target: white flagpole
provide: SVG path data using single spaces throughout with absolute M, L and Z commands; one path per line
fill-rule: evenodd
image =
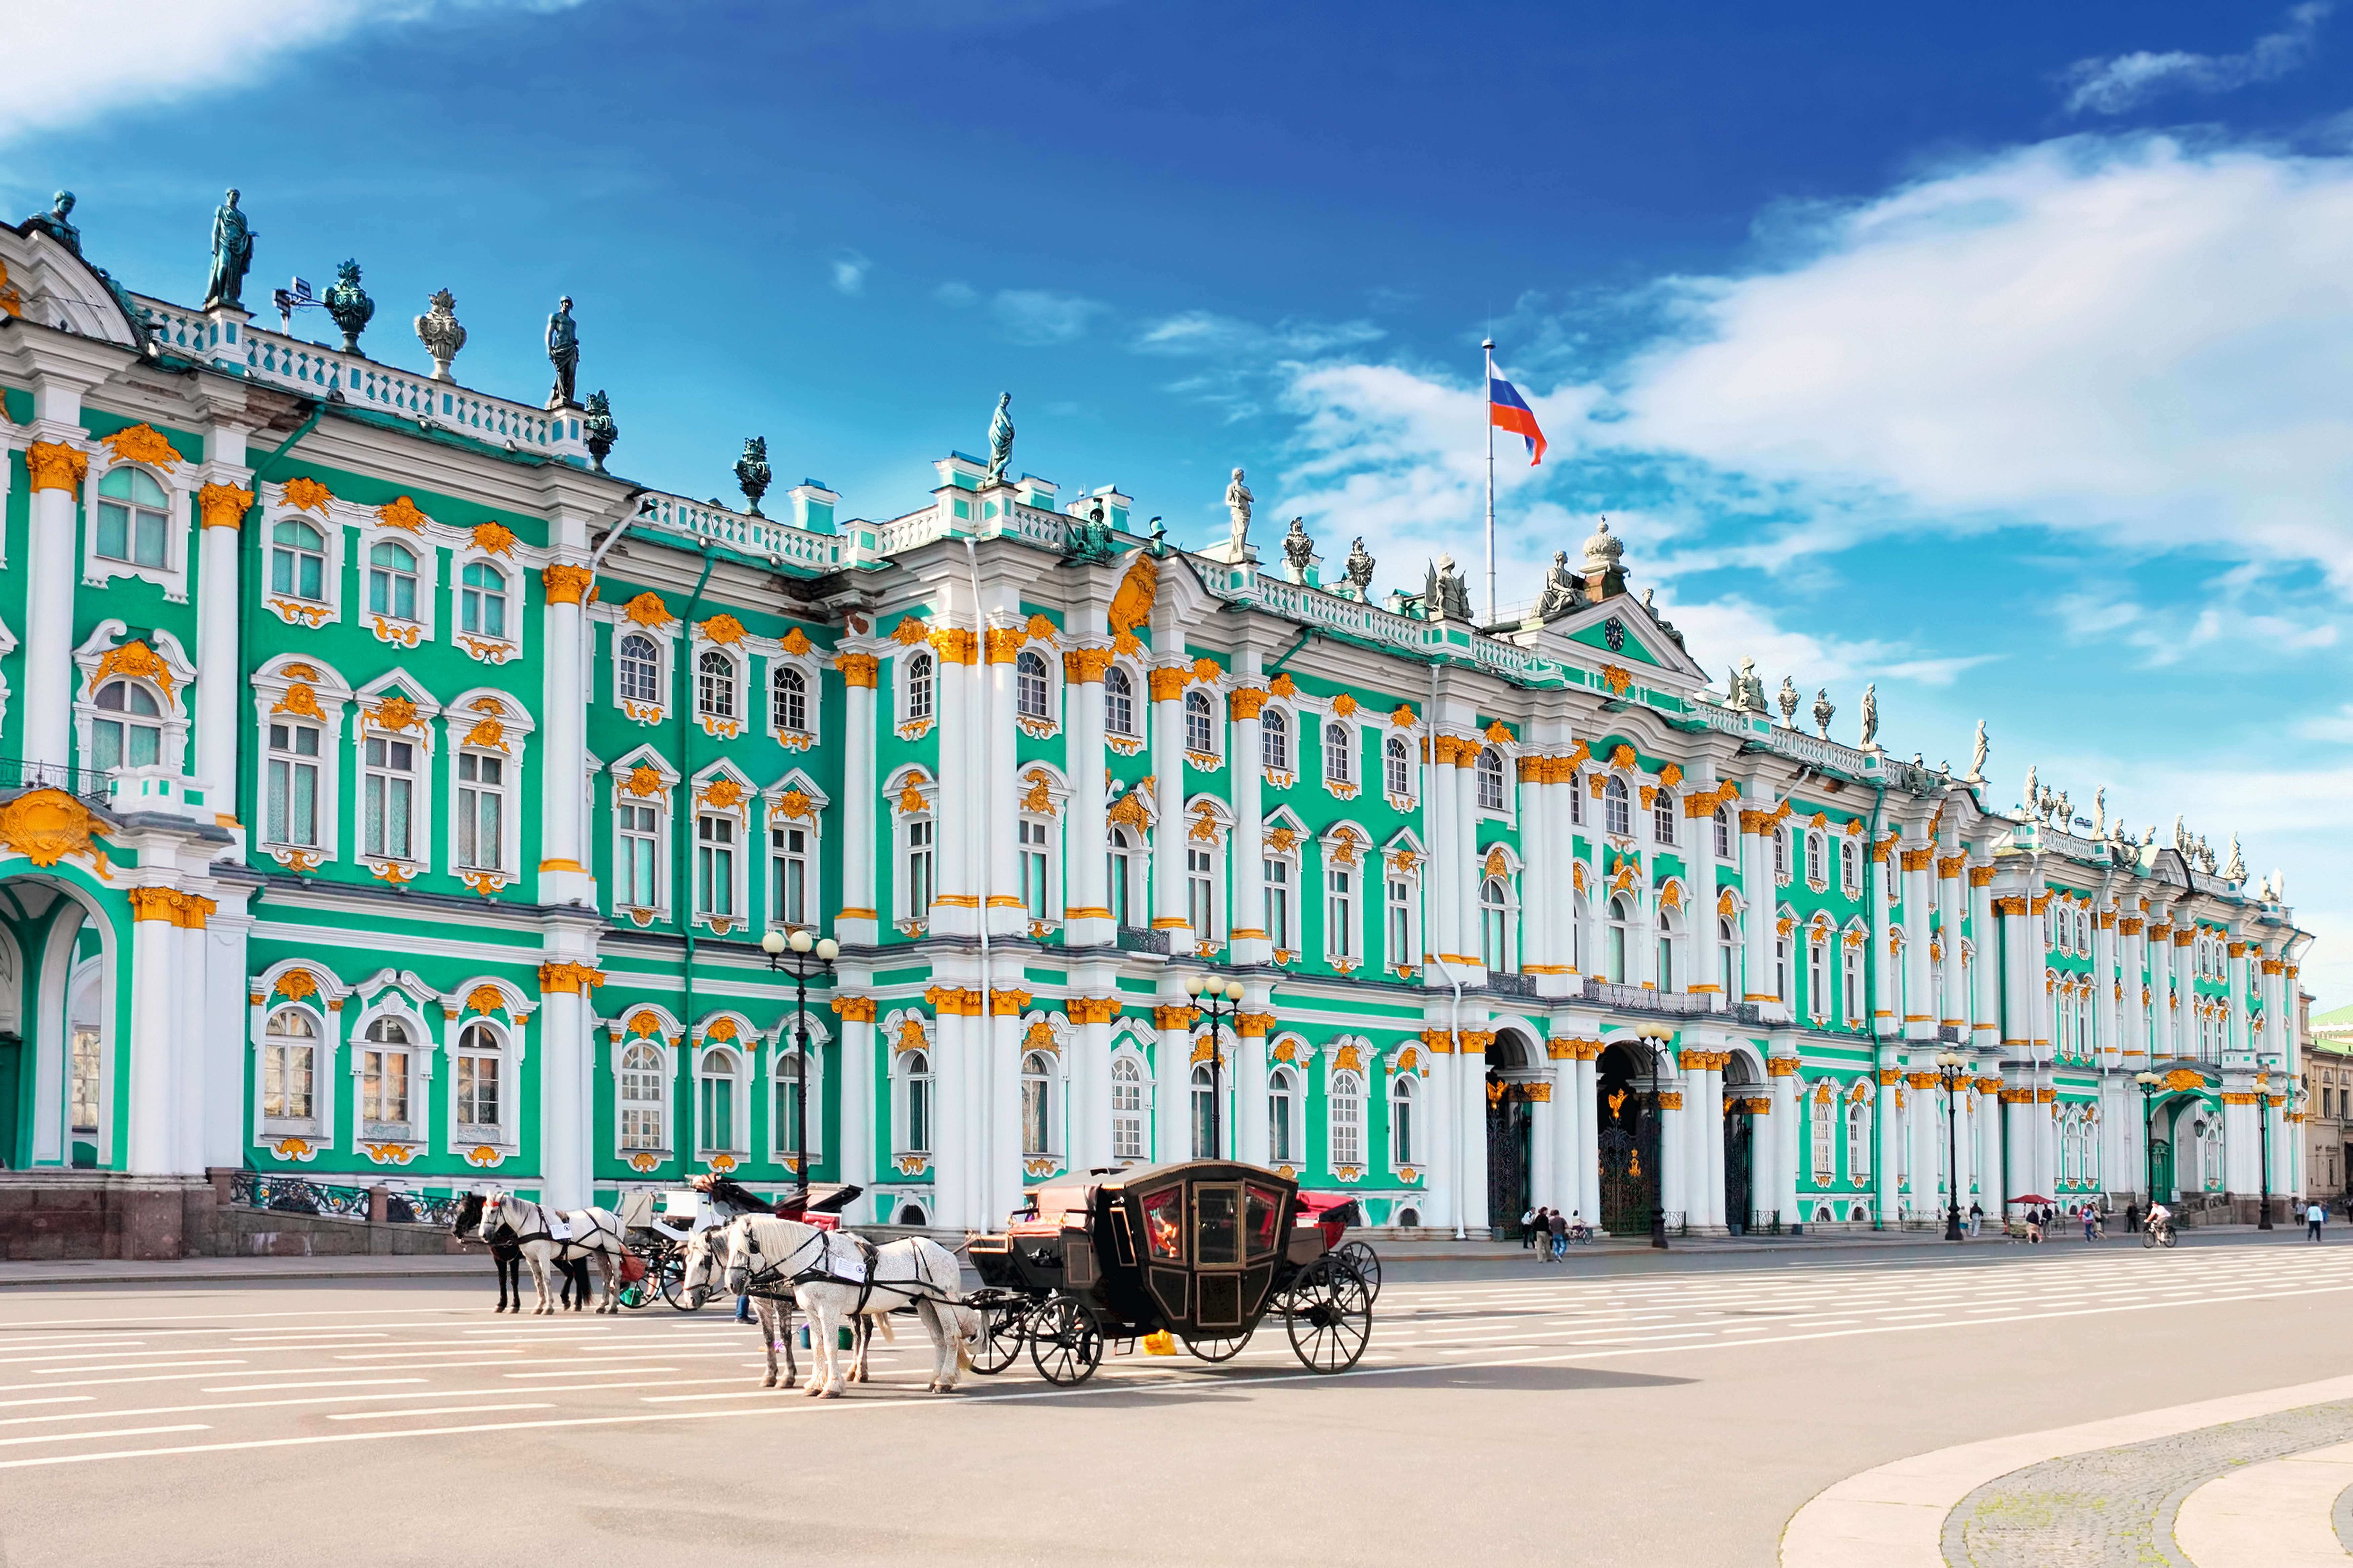
M 1482 388 L 1482 404 L 1487 405 L 1482 422 L 1485 426 L 1486 454 L 1486 623 L 1493 626 L 1497 616 L 1494 504 L 1494 468 L 1492 409 L 1492 387 L 1493 377 L 1493 340 L 1482 341 L 1486 381 Z

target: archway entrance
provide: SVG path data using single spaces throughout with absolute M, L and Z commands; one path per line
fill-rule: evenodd
M 1750 1096 L 1737 1091 L 1754 1089 L 1746 1060 L 1736 1052 L 1725 1067 L 1724 1077 L 1726 1103 L 1722 1115 L 1724 1147 L 1725 1194 L 1725 1221 L 1730 1233 L 1743 1235 L 1751 1223 L 1754 1213 L 1754 1118 L 1745 1103 Z
M 0 1168 L 98 1167 L 121 1163 L 115 1131 L 121 1084 L 118 989 L 111 982 L 112 952 L 104 921 L 86 896 L 58 877 L 20 872 L 0 879 Z
M 2173 1175 L 2173 1151 L 2170 1142 L 2159 1139 L 2152 1142 L 2149 1152 L 2150 1178 L 2156 1201 L 2171 1205 L 2175 1200 Z
M 1599 1224 L 1610 1235 L 1647 1234 L 1658 1204 L 1660 1123 L 1652 1079 L 1636 1056 L 1622 1046 L 1610 1046 L 1597 1061 L 1596 1114 L 1599 1161 Z
M 1499 1031 L 1488 1051 L 1485 1089 L 1487 1098 L 1488 1220 L 1492 1234 L 1500 1239 L 1515 1236 L 1521 1217 L 1533 1204 L 1531 1161 L 1534 1120 L 1529 1090 L 1533 1057 L 1526 1044 L 1514 1031 Z

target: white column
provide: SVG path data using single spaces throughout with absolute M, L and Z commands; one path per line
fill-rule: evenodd
M 2116 1003 L 2116 1037 L 2122 1070 L 2137 1072 L 2147 1068 L 2147 1012 L 2143 1000 L 2146 939 L 2141 935 L 2145 921 L 2137 916 L 2126 915 L 2118 920 L 2116 942 L 2121 994 Z
M 1703 1183 L 1700 1206 L 1712 1226 L 1722 1227 L 1727 1225 L 1725 1158 L 1725 1113 L 1722 1067 L 1723 1052 L 1710 1052 L 1702 1077 L 1701 1117 L 1698 1131 L 1703 1146 L 1697 1166 Z M 1752 1143 L 1752 1181 L 1757 1151 Z
M 1478 850 L 1476 763 L 1482 748 L 1475 736 L 1460 740 L 1456 751 L 1453 835 L 1450 862 L 1456 891 L 1456 924 L 1450 937 L 1462 967 L 1482 974 L 1479 920 L 1482 864 Z M 1481 1163 L 1482 1192 L 1484 1164 Z
M 1188 1018 L 1193 1011 L 1179 977 L 1164 974 L 1160 984 L 1160 999 L 1155 1010 L 1157 1042 L 1155 1067 L 1157 1145 L 1151 1157 L 1159 1163 L 1193 1158 L 1190 1128 L 1190 1058 L 1192 1045 Z
M 1902 1077 L 1900 1067 L 1891 1066 L 1881 1068 L 1875 1104 L 1874 1132 L 1878 1147 L 1875 1173 L 1876 1209 L 1883 1224 L 1899 1224 L 1903 1213 L 1901 1184 L 1901 1139 L 1905 1135 L 1905 1110 L 1898 1107 Z M 1892 1049 L 1885 1054 L 1889 1062 L 1900 1062 L 1902 1052 Z
M 1895 855 L 1899 835 L 1891 835 L 1887 839 L 1872 844 L 1868 869 L 1871 937 L 1867 946 L 1872 991 L 1873 1033 L 1883 1038 L 1901 1038 L 1901 980 L 1888 949 L 1895 911 L 1887 893 L 1888 858 Z
M 1989 1055 L 1998 1051 L 2001 1040 L 2000 1008 L 2001 942 L 1995 923 L 1990 886 L 1994 868 L 1974 864 L 1968 868 L 1970 933 L 1975 956 L 1968 973 L 1972 994 L 1970 1046 L 1977 1051 Z
M 1768 812 L 1745 810 L 1740 813 L 1744 867 L 1743 888 L 1748 905 L 1744 930 L 1746 973 L 1745 1000 L 1757 1004 L 1767 1020 L 1785 1021 L 1791 1016 L 1774 991 L 1773 952 L 1779 893 L 1772 864 L 1772 837 L 1778 826 Z
M 1244 687 L 1231 693 L 1228 753 L 1234 821 L 1230 849 L 1234 906 L 1230 917 L 1230 961 L 1238 965 L 1271 963 L 1272 945 L 1267 928 L 1261 792 L 1263 782 L 1260 713 L 1266 700 L 1264 689 Z M 1379 879 L 1377 853 L 1365 857 L 1366 874 L 1372 879 L 1362 892 L 1371 912 L 1384 909 L 1385 889 Z M 1305 898 L 1304 889 L 1293 889 L 1293 899 Z
M 985 1022 L 987 1048 L 986 1067 L 990 1079 L 984 1162 L 988 1205 L 981 1218 L 993 1227 L 1003 1224 L 1007 1215 L 1020 1206 L 1025 1180 L 1020 1124 L 1021 992 L 999 987 L 992 992 Z
M 1600 1190 L 1598 1146 L 1599 1114 L 1598 1100 L 1598 1066 L 1595 1055 L 1596 1040 L 1578 1041 L 1575 1069 L 1575 1099 L 1578 1108 L 1577 1166 L 1580 1191 L 1584 1203 L 1583 1216 L 1598 1232 L 1600 1223 Z
M 1741 999 L 1727 996 L 1715 935 L 1718 900 L 1712 806 L 1694 815 L 1694 802 L 1714 791 L 1713 771 L 1703 766 L 1700 776 L 1685 779 L 1683 854 L 1690 892 L 1684 913 L 1689 944 L 1685 964 L 1691 982 L 1688 990 L 1711 996 L 1711 1005 L 1719 1008 Z
M 871 653 L 838 653 L 834 661 L 845 682 L 840 872 L 841 907 L 835 922 L 836 938 L 846 944 L 871 945 L 877 940 L 876 826 L 879 803 L 875 773 L 876 743 L 875 729 L 879 661 Z M 871 1050 L 871 1019 L 866 1023 Z M 924 916 L 929 911 L 896 911 Z
M 586 773 L 586 717 L 587 703 L 583 659 L 583 601 L 593 577 L 585 564 L 559 562 L 543 569 L 543 606 L 544 694 L 540 731 L 543 776 L 540 795 L 543 858 L 538 867 L 540 901 L 554 905 L 579 900 L 594 908 L 596 890 L 584 822 L 584 780 Z
M 2246 943 L 2234 938 L 2229 943 L 2227 970 L 2229 989 L 2226 1018 L 2229 1047 L 2243 1052 L 2258 1048 L 2249 1026 L 2248 1002 L 2251 992 Z
M 1110 1133 L 1113 1111 L 1110 1081 L 1112 1021 L 1118 1016 L 1116 997 L 1071 1005 L 1072 1016 L 1082 1020 L 1072 1068 L 1071 1135 L 1069 1142 L 1072 1170 L 1084 1171 L 1110 1165 L 1113 1162 Z
M 1660 1206 L 1671 1215 L 1681 1214 L 1686 1225 L 1692 1224 L 1687 1127 L 1690 1115 L 1688 1075 L 1671 1068 L 1662 1079 L 1659 1159 Z
M 1784 1227 L 1800 1223 L 1798 1208 L 1798 1180 L 1803 1129 L 1803 1108 L 1799 1100 L 1799 1061 L 1794 1058 L 1774 1058 L 1768 1063 L 1772 1106 L 1769 1120 L 1778 1153 L 1776 1168 L 1777 1183 L 1768 1206 L 1778 1211 Z
M 1523 864 L 1518 915 L 1521 971 L 1540 976 L 1555 963 L 1551 935 L 1555 907 L 1566 905 L 1556 894 L 1551 878 L 1549 798 L 1555 791 L 1544 782 L 1545 758 L 1531 752 L 1519 757 L 1516 770 L 1521 833 L 1518 846 Z
M 988 883 L 986 902 L 990 932 L 995 935 L 1027 936 L 1028 916 L 1020 893 L 1016 805 L 1023 792 L 1018 776 L 1016 666 L 1024 635 L 1018 628 L 990 627 L 986 633 L 987 657 L 983 679 L 987 684 L 985 775 L 991 782 L 988 801 L 992 816 L 987 849 Z M 1014 1160 L 1018 1175 L 1018 1108 Z
M 212 900 L 188 897 L 181 907 L 181 924 L 174 931 L 175 1002 L 181 1026 L 171 1049 L 173 1113 L 174 1118 L 173 1169 L 185 1174 L 201 1174 L 205 1167 L 207 1049 L 212 1007 L 206 921 L 213 907 Z
M 1429 815 L 1430 837 L 1423 868 L 1424 910 L 1423 946 L 1428 952 L 1451 970 L 1457 968 L 1459 906 L 1459 880 L 1455 867 L 1455 797 L 1463 782 L 1452 763 L 1457 742 L 1454 738 L 1435 733 L 1435 713 L 1430 715 L 1433 732 L 1428 742 L 1431 759 L 1425 770 L 1425 787 L 1431 792 Z
M 1552 951 L 1547 962 L 1556 966 L 1556 984 L 1549 994 L 1567 995 L 1581 991 L 1582 984 L 1576 915 L 1575 876 L 1576 859 L 1575 829 L 1571 817 L 1575 792 L 1584 785 L 1566 757 L 1550 759 L 1555 782 L 1545 792 L 1548 825 L 1547 851 L 1552 867 L 1548 884 L 1553 903 L 1548 921 Z M 1586 1218 L 1595 1220 L 1592 1190 L 1588 1185 Z M 1580 1121 L 1591 1119 L 1590 1105 L 1581 1105 Z
M 1266 1029 L 1275 1020 L 1267 1008 L 1268 983 L 1253 982 L 1249 984 L 1238 1024 L 1233 1062 L 1226 1084 L 1232 1107 L 1227 1136 L 1234 1158 L 1252 1163 L 1268 1164 L 1271 1143 L 1267 1089 L 1269 1061 Z M 1366 1116 L 1368 1122 L 1381 1110 L 1380 1077 L 1371 1062 L 1366 1063 Z M 1295 1161 L 1304 1154 L 1303 1150 L 1293 1150 Z
M 1551 1165 L 1554 1196 L 1550 1201 L 1565 1213 L 1581 1215 L 1590 1222 L 1592 1206 L 1579 1155 L 1582 1142 L 1581 1124 L 1590 1114 L 1578 1097 L 1575 1041 L 1556 1037 L 1547 1043 L 1548 1081 L 1551 1087 Z
M 977 1226 L 982 1221 L 981 1196 L 973 1187 L 982 1073 L 976 1068 L 980 1056 L 978 1020 L 950 1010 L 954 1003 L 941 1002 L 934 1021 L 932 1059 L 935 1111 L 932 1171 L 933 1187 L 932 1225 L 941 1227 Z
M 199 491 L 197 541 L 197 675 L 195 696 L 195 771 L 203 783 L 207 802 L 216 816 L 233 816 L 237 809 L 237 762 L 242 728 L 237 720 L 238 699 L 244 689 L 244 672 L 238 668 L 241 529 L 251 502 L 250 472 L 243 467 L 243 433 L 235 426 L 216 426 L 208 441 L 207 482 Z
M 179 895 L 159 889 L 142 889 L 132 891 L 131 1038 L 121 1089 L 127 1101 L 127 1142 L 121 1163 L 134 1175 L 166 1174 L 174 1173 L 174 1146 L 180 1132 L 172 1099 L 174 1038 L 182 1017 L 176 991 L 182 979 L 180 928 L 173 922 Z
M 933 908 L 928 913 L 931 935 L 978 936 L 984 875 L 982 854 L 986 833 L 980 812 L 985 784 L 985 736 L 976 733 L 977 706 L 974 694 L 978 672 L 974 635 L 955 628 L 938 628 L 930 635 L 935 656 L 939 784 L 934 809 L 937 882 Z M 942 1088 L 943 1107 L 955 1105 Z
M 1427 1010 L 1421 1038 L 1430 1058 L 1430 1076 L 1420 1084 L 1425 1187 L 1422 1211 L 1426 1226 L 1451 1229 L 1457 1212 L 1453 1176 L 1455 1075 L 1457 1061 L 1452 1033 Z
M 1907 941 L 1904 954 L 1904 1037 L 1913 1040 L 1935 1040 L 1936 1034 L 1930 920 L 1935 906 L 1934 848 L 1924 842 L 1901 850 L 1905 923 Z
M 1943 999 L 1938 1024 L 1962 1031 L 1961 1038 L 1966 1043 L 1968 1009 L 1966 972 L 1962 961 L 1964 898 L 1962 873 L 1967 855 L 1938 856 L 1936 866 L 1935 896 L 1940 929 L 1942 994 Z
M 1102 945 L 1115 941 L 1108 889 L 1103 678 L 1111 658 L 1110 649 L 1074 649 L 1064 654 L 1064 772 L 1071 789 L 1064 830 L 1064 942 L 1066 947 Z
M 1459 1152 L 1457 1204 L 1461 1224 L 1475 1232 L 1487 1225 L 1490 1202 L 1487 1176 L 1486 1137 L 1487 1101 L 1484 1088 L 1486 1049 L 1494 1037 L 1484 1016 L 1466 1008 L 1457 1059 L 1457 1080 L 1455 1148 Z
M 841 1182 L 871 1188 L 878 1177 L 874 1104 L 877 1033 L 875 1003 L 869 997 L 837 995 L 837 1011 L 840 1016 L 838 1088 L 839 1131 L 837 1165 Z M 861 975 L 859 984 L 870 983 Z
M 2193 913 L 2181 918 L 2173 935 L 2172 963 L 2178 987 L 2178 1005 L 2172 1009 L 2171 1024 L 2175 1055 L 2181 1057 L 2198 1056 L 2195 1006 L 2198 999 L 2195 979 L 2194 944 L 2200 928 Z
M 1179 664 L 1153 668 L 1149 673 L 1151 747 L 1154 763 L 1157 822 L 1153 839 L 1153 928 L 1167 932 L 1172 955 L 1189 953 L 1196 940 L 1206 940 L 1213 933 L 1190 931 L 1187 922 L 1186 858 L 1188 827 L 1184 816 L 1183 694 L 1188 670 Z
M 241 1165 L 245 1145 L 245 1066 L 248 1053 L 249 1021 L 246 990 L 248 942 L 252 919 L 242 910 L 243 895 L 227 889 L 229 902 L 208 917 L 203 935 L 207 974 L 204 1037 L 205 1139 L 200 1154 L 205 1167 Z
M 87 457 L 79 447 L 79 396 L 44 383 L 39 391 L 37 426 L 52 432 L 27 447 L 29 529 L 24 566 L 25 599 L 22 646 L 23 689 L 15 697 L 22 715 L 21 744 L 26 762 L 62 768 L 70 763 L 75 600 L 79 492 L 87 473 Z

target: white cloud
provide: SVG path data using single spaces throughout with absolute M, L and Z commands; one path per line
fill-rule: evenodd
M 1624 370 L 1620 420 L 1589 435 L 1638 451 L 1687 454 L 1796 503 L 1883 529 L 2024 521 L 2094 535 L 2136 553 L 2185 547 L 2231 557 L 2310 560 L 2353 584 L 2353 531 L 2344 527 L 2344 496 L 2353 492 L 2353 423 L 2341 395 L 2353 368 L 2353 161 L 2230 148 L 2191 149 L 2166 137 L 2067 138 L 1924 178 L 1875 201 L 1803 215 L 1788 260 L 1746 276 L 1677 279 L 1662 287 L 1680 329 Z
M 831 264 L 832 287 L 839 293 L 854 297 L 863 293 L 866 277 L 871 264 L 866 257 L 853 250 L 845 252 Z
M 369 25 L 417 23 L 439 13 L 511 7 L 533 11 L 565 10 L 581 0 L 85 0 L 79 5 L 29 5 L 9 8 L 7 49 L 19 63 L 0 100 L 0 145 L 95 121 L 113 112 L 161 106 L 269 79 L 288 57 L 336 41 Z
M 2218 646 L 2236 647 L 2248 657 L 2274 665 L 2282 654 L 2335 647 L 2340 631 L 2333 622 L 2301 623 L 2284 616 L 2243 608 L 2243 586 L 2221 605 L 2204 603 L 2176 611 L 2154 609 L 2109 592 L 2089 591 L 2060 595 L 2052 605 L 2070 637 L 2078 641 L 2118 640 L 2140 651 L 2144 668 L 2163 668 L 2201 653 L 2211 658 Z
M 936 302 L 953 307 L 962 308 L 976 302 L 979 297 L 976 290 L 965 283 L 951 280 L 939 285 L 933 292 L 933 298 Z
M 1385 337 L 1385 329 L 1362 320 L 1333 323 L 1311 322 L 1287 318 L 1269 327 L 1201 310 L 1177 313 L 1145 326 L 1133 345 L 1141 353 L 1174 355 L 1216 355 L 1230 359 L 1307 358 L 1366 345 Z
M 2295 727 L 2295 733 L 2302 738 L 2327 742 L 2353 744 L 2353 702 L 2340 706 L 2333 714 L 2317 715 L 2302 720 Z
M 1000 290 L 990 303 L 997 321 L 1014 342 L 1028 345 L 1047 345 L 1069 342 L 1083 334 L 1091 320 L 1109 310 L 1107 304 L 1073 295 L 1059 294 L 1045 290 Z
M 2069 112 L 2120 113 L 2169 89 L 2215 94 L 2276 79 L 2301 66 L 2311 56 L 2319 24 L 2333 9 L 2329 0 L 2315 0 L 2290 9 L 2284 29 L 2259 37 L 2244 54 L 2213 56 L 2179 51 L 2138 51 L 2116 57 L 2079 60 L 2063 74 L 2072 89 L 2065 103 Z

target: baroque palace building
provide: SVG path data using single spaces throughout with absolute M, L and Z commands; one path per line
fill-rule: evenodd
M 652 492 L 604 471 L 615 432 L 599 397 L 536 407 L 259 328 L 233 303 L 199 310 L 127 292 L 40 218 L 0 232 L 0 1163 L 164 1194 L 225 1170 L 439 1194 L 493 1183 L 571 1204 L 715 1170 L 773 1191 L 797 1175 L 861 1184 L 860 1220 L 951 1227 L 994 1223 L 1055 1172 L 1227 1150 L 1362 1197 L 1373 1226 L 1484 1227 L 1538 1202 L 1640 1229 L 1656 1203 L 1685 1228 L 1934 1223 L 1947 1200 L 2172 1198 L 2221 1210 L 2303 1186 L 2295 980 L 2306 939 L 2277 897 L 2191 840 L 2090 828 L 2031 785 L 2025 806 L 1995 809 L 1979 755 L 1968 779 L 1888 754 L 1867 700 L 1861 746 L 1805 731 L 1744 668 L 1719 689 L 1626 580 L 1621 542 L 1602 526 L 1527 617 L 1481 628 L 1451 576 L 1376 605 L 1365 561 L 1334 586 L 1296 530 L 1277 569 L 1238 542 L 1204 554 L 1165 549 L 1111 487 L 1075 500 L 994 459 L 940 458 L 924 505 L 883 522 L 845 518 L 813 479 L 764 516 L 765 463 L 743 464 L 749 511 Z M 838 937 L 839 967 L 811 975 L 806 1015 L 759 939 L 786 928 Z M 1213 1026 L 1186 986 L 1205 971 L 1241 983 L 1243 1000 Z M 794 1147 L 804 1068 L 809 1147 Z

